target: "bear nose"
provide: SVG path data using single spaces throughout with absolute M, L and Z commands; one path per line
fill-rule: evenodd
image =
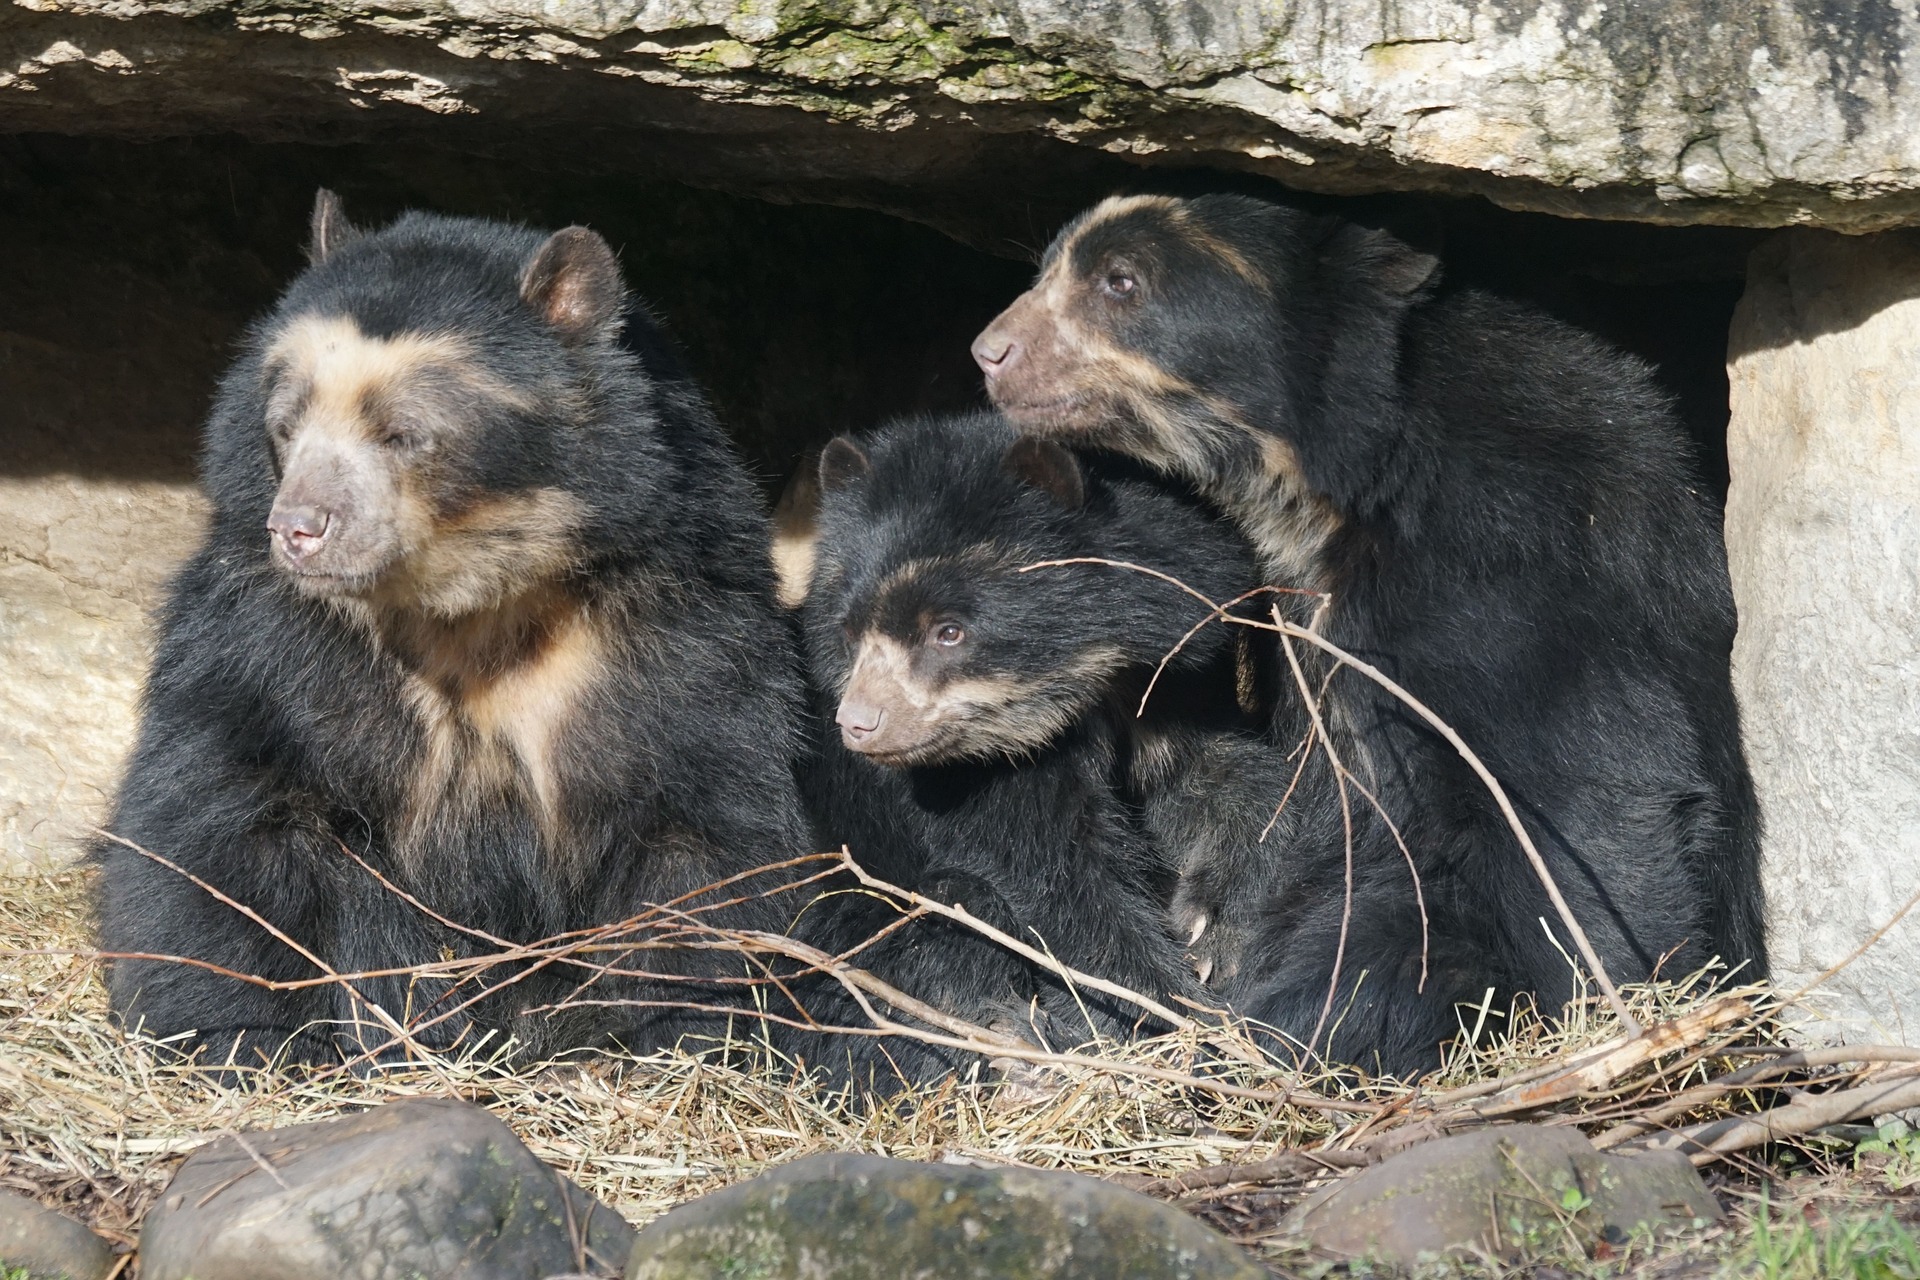
M 981 334 L 974 343 L 971 350 L 976 361 L 987 375 L 992 376 L 1003 373 L 1017 362 L 1023 348 L 1015 340 L 996 334 L 990 330 Z
M 873 705 L 844 699 L 838 708 L 836 720 L 841 729 L 843 740 L 851 747 L 872 737 L 879 729 L 884 719 L 884 709 Z
M 276 507 L 270 515 L 267 527 L 287 555 L 296 561 L 311 555 L 322 543 L 330 531 L 333 520 L 333 513 L 310 507 Z

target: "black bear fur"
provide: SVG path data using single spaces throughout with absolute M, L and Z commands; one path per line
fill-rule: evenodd
M 1109 199 L 1066 228 L 1046 253 L 1038 280 L 974 344 L 993 400 L 1023 431 L 1124 452 L 1191 483 L 1233 516 L 1259 549 L 1269 583 L 1328 595 L 1324 636 L 1395 678 L 1454 727 L 1500 779 L 1614 980 L 1678 977 L 1716 956 L 1751 980 L 1767 972 L 1758 859 L 1760 818 L 1744 758 L 1728 666 L 1734 619 L 1722 541 L 1682 429 L 1644 364 L 1522 304 L 1443 282 L 1436 259 L 1381 231 L 1243 196 Z M 1345 760 L 1397 824 L 1420 874 L 1425 922 L 1394 833 L 1355 792 L 1350 928 L 1342 812 L 1330 768 L 1315 753 L 1264 864 L 1188 885 L 1183 922 L 1215 929 L 1240 958 L 1224 991 L 1241 1011 L 1302 1039 L 1325 1019 L 1334 1058 L 1402 1072 L 1431 1066 L 1480 1005 L 1497 1020 L 1516 996 L 1556 1008 L 1575 993 L 1571 943 L 1498 809 L 1452 747 L 1400 702 L 1351 669 L 1332 679 L 1326 715 Z M 1274 741 L 1288 748 L 1305 737 L 1305 701 L 1281 698 Z M 1329 984 L 1345 932 L 1341 988 L 1328 1008 Z M 1312 617 L 1311 597 L 1287 601 L 1295 622 Z M 1325 669 L 1303 645 L 1313 684 Z
M 1224 601 L 1257 580 L 1250 550 L 1222 518 L 1121 459 L 1086 459 L 1021 438 L 994 414 L 900 422 L 857 443 L 840 438 L 823 451 L 813 579 L 801 612 L 820 698 L 820 737 L 808 787 L 818 845 L 847 846 L 866 869 L 899 886 L 955 903 L 1076 968 L 1162 1000 L 1205 996 L 1166 920 L 1178 868 L 1157 838 L 1150 800 L 1209 737 L 1257 726 L 1234 686 L 1235 643 L 1225 624 L 1210 623 L 1171 661 L 1140 715 L 1141 697 L 1156 666 L 1208 610 L 1176 587 L 1134 571 L 1089 564 L 1021 570 L 1041 561 L 1091 557 L 1148 566 Z M 958 927 L 924 920 L 863 955 L 863 963 L 903 990 L 958 1015 L 1065 1044 L 1165 1029 L 1130 1003 L 1063 983 Z M 938 732 L 925 750 L 883 764 L 848 747 L 833 720 L 867 643 L 878 635 L 914 654 L 916 692 L 937 705 Z M 811 925 L 826 946 L 849 947 L 898 915 L 870 898 L 852 898 Z M 960 1065 L 957 1057 L 904 1047 L 882 1069 L 924 1075 Z M 929 632 L 952 623 L 965 638 L 943 658 Z M 967 706 L 942 705 L 945 689 L 971 689 Z
M 496 951 L 494 944 L 437 924 L 352 862 L 346 848 L 449 921 L 516 944 L 614 922 L 723 878 L 803 852 L 808 836 L 795 775 L 804 695 L 792 633 L 772 601 L 764 507 L 695 385 L 671 367 L 670 348 L 625 294 L 604 243 L 577 227 L 550 237 L 514 225 L 409 213 L 379 232 L 355 231 L 324 192 L 315 213 L 314 261 L 248 335 L 206 423 L 202 473 L 213 516 L 204 542 L 169 586 L 135 749 L 109 826 L 115 836 L 163 856 L 263 917 L 341 974 Z M 367 466 L 431 449 L 436 522 L 507 511 L 484 543 L 460 543 L 465 568 L 498 546 L 511 574 L 531 563 L 533 541 L 547 535 L 557 568 L 465 612 L 421 605 L 392 580 L 403 569 L 433 594 L 432 570 L 408 567 L 318 596 L 299 589 L 266 532 L 284 470 L 268 421 L 313 411 L 285 405 L 280 347 L 317 319 L 382 361 L 411 342 L 446 340 L 447 361 L 367 389 L 400 402 L 452 395 L 460 424 L 423 444 L 401 437 L 360 445 Z M 388 1042 L 362 1005 L 336 984 L 276 992 L 167 960 L 115 959 L 110 1003 L 120 1019 L 212 1063 L 337 1062 Z M 98 841 L 98 925 L 105 951 L 189 957 L 275 981 L 314 979 L 316 966 L 184 877 L 116 841 Z M 435 1047 L 511 1032 L 530 1053 L 617 1042 L 637 1052 L 734 1025 L 732 1019 L 656 1007 L 587 1007 L 556 1017 L 523 1012 L 566 996 L 590 975 L 563 965 L 491 971 L 484 981 L 523 978 L 420 1036 Z M 539 661 L 539 635 L 488 669 L 447 637 L 548 623 L 506 616 L 543 592 L 563 626 L 589 629 L 568 708 L 536 696 L 501 713 L 554 718 L 541 783 L 526 758 L 488 747 L 455 695 L 433 704 L 450 729 L 437 740 L 424 709 L 438 687 L 486 689 Z M 479 986 L 369 978 L 354 986 L 399 1019 L 423 1023 L 476 994 Z M 748 1004 L 741 985 L 605 979 L 582 993 L 592 999 Z M 716 980 L 751 974 L 737 954 L 679 949 L 637 953 L 645 970 Z M 709 917 L 728 926 L 781 929 L 797 906 L 752 899 Z M 513 523 L 531 494 L 574 516 L 559 535 Z M 439 791 L 415 793 L 439 741 L 457 756 Z

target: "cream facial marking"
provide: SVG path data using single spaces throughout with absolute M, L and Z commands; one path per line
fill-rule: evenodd
M 995 672 L 930 683 L 914 669 L 913 649 L 884 634 L 863 634 L 843 693 L 839 717 L 844 741 L 852 749 L 894 767 L 1001 754 L 1018 755 L 1040 749 L 1073 724 L 1087 709 L 1084 697 L 1065 697 L 1062 691 L 1093 688 L 1123 665 L 1126 657 L 1116 648 L 1099 648 L 1079 655 L 1064 672 L 1026 680 Z
M 423 749 L 409 791 L 405 846 L 421 851 L 432 846 L 437 823 L 457 832 L 466 815 L 481 813 L 517 792 L 531 805 L 550 853 L 565 848 L 564 772 L 567 733 L 594 689 L 609 679 L 609 644 L 590 615 L 557 597 L 543 615 L 488 623 L 476 620 L 449 626 L 427 623 L 390 631 L 386 643 L 411 669 L 406 692 L 424 733 Z
M 512 395 L 510 390 L 485 377 L 472 363 L 469 346 L 452 335 L 408 333 L 389 338 L 368 337 L 350 317 L 307 315 L 292 320 L 267 351 L 266 368 L 279 381 L 269 411 L 269 418 L 294 417 L 294 435 L 311 430 L 356 442 L 377 442 L 381 427 L 369 419 L 368 409 L 381 398 L 403 390 L 427 369 L 454 371 L 466 382 L 486 381 L 488 390 Z
M 543 488 L 487 497 L 450 517 L 428 521 L 429 529 L 373 593 L 374 602 L 450 617 L 501 607 L 523 593 L 565 575 L 579 560 L 578 534 L 587 512 L 578 498 L 563 490 Z
M 577 498 L 550 488 L 486 496 L 447 508 L 448 497 L 436 492 L 443 452 L 474 427 L 476 406 L 530 407 L 526 396 L 480 368 L 466 342 L 452 335 L 410 333 L 388 338 L 367 337 L 349 317 L 309 315 L 291 321 L 268 352 L 266 367 L 273 382 L 267 421 L 278 451 L 282 479 L 268 523 L 278 561 L 308 595 L 363 598 L 384 607 L 415 608 L 446 616 L 497 606 L 522 590 L 565 571 L 575 558 L 574 537 L 585 516 Z
M 1070 258 L 1079 241 L 1100 227 L 1113 223 L 1131 214 L 1152 213 L 1161 216 L 1165 226 L 1186 243 L 1220 262 L 1248 283 L 1266 293 L 1271 293 L 1272 285 L 1237 248 L 1216 236 L 1195 220 L 1186 202 L 1173 197 L 1149 195 L 1107 197 L 1094 207 L 1059 250 L 1060 259 Z

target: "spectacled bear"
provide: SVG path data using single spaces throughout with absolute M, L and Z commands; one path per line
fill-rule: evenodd
M 1145 574 L 1096 564 L 1027 568 L 1043 561 L 1093 557 L 1153 567 L 1227 600 L 1258 579 L 1250 550 L 1223 519 L 1123 461 L 1085 462 L 1062 447 L 1023 437 L 992 414 L 899 423 L 862 441 L 836 437 L 820 454 L 814 570 L 800 613 L 831 736 L 820 745 L 809 788 L 819 844 L 843 845 L 880 877 L 967 909 L 1079 969 L 1162 999 L 1205 995 L 1166 920 L 1178 866 L 1170 862 L 1139 799 L 1177 774 L 1200 740 L 1250 726 L 1233 678 L 1235 638 L 1220 624 L 1205 626 L 1169 663 L 1140 716 L 1141 697 L 1157 665 L 1209 611 L 1190 596 Z M 911 994 L 973 1020 L 1018 1025 L 1036 1008 L 1042 1037 L 1127 1036 L 1144 1022 L 1139 1008 L 1091 991 L 1078 991 L 955 926 L 924 921 L 862 958 L 865 965 Z M 844 948 L 897 915 L 854 897 L 823 932 Z M 888 1046 L 893 1065 L 911 1074 L 952 1068 L 953 1057 Z
M 1064 229 L 1046 252 L 1036 282 L 973 345 L 992 400 L 1022 431 L 1120 451 L 1190 482 L 1229 512 L 1258 549 L 1269 583 L 1327 593 L 1326 638 L 1382 668 L 1451 724 L 1502 782 L 1613 979 L 1679 975 L 1716 955 L 1752 979 L 1767 969 L 1756 853 L 1760 828 L 1728 672 L 1734 617 L 1722 545 L 1680 427 L 1644 364 L 1521 304 L 1441 282 L 1437 260 L 1382 231 L 1242 196 L 1110 198 Z M 1354 893 L 1333 1054 L 1404 1071 L 1431 1065 L 1461 1024 L 1455 1007 L 1530 993 L 1555 1006 L 1575 993 L 1570 942 L 1502 816 L 1451 746 L 1371 681 L 1346 670 L 1329 686 L 1326 716 L 1345 759 L 1398 827 L 1420 877 L 1424 912 L 1391 828 L 1356 794 Z M 1225 884 L 1191 916 L 1196 928 L 1237 914 L 1260 938 L 1232 993 L 1240 1011 L 1302 1036 L 1320 1021 L 1342 932 L 1346 871 L 1340 810 L 1329 771 L 1319 761 L 1304 802 L 1290 807 L 1267 887 Z M 1282 699 L 1279 741 L 1303 735 L 1305 701 Z
M 409 904 L 348 857 L 349 850 L 446 921 L 516 944 L 614 922 L 804 849 L 808 837 L 795 775 L 803 695 L 794 640 L 773 602 L 764 509 L 691 379 L 650 374 L 645 353 L 669 350 L 627 293 L 607 243 L 582 227 L 547 235 L 507 224 L 409 213 L 381 231 L 356 231 L 325 191 L 314 207 L 310 264 L 252 331 L 222 384 L 205 431 L 203 475 L 213 514 L 205 543 L 170 584 L 135 749 L 112 818 L 113 833 L 166 858 L 251 909 L 339 973 L 368 973 L 500 949 Z M 339 1061 L 385 1040 L 363 1006 L 333 983 L 275 992 L 177 962 L 119 958 L 109 976 L 114 1013 L 208 1062 Z M 99 929 L 105 951 L 186 957 L 283 983 L 317 977 L 312 963 L 187 879 L 117 842 L 100 842 Z M 592 1009 L 550 1019 L 523 1012 L 564 996 L 591 975 L 561 963 L 492 969 L 483 982 L 517 981 L 421 1035 L 436 1047 L 507 1032 L 536 1053 L 615 1040 L 638 1052 L 721 1023 L 667 1008 Z M 585 994 L 598 999 L 743 1003 L 739 955 L 685 948 L 643 951 L 623 964 L 695 984 L 606 979 Z M 480 979 L 457 985 L 372 976 L 353 985 L 397 1020 L 428 1023 L 480 992 Z M 748 899 L 706 916 L 726 926 L 779 930 L 797 908 Z M 677 904 L 691 910 L 742 896 L 739 887 Z

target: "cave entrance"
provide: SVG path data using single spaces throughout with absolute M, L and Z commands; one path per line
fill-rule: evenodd
M 943 230 L 868 209 L 774 202 L 661 180 L 503 162 L 418 143 L 269 144 L 216 136 L 147 142 L 21 134 L 0 140 L 0 503 L 0 763 L 0 867 L 56 863 L 71 857 L 75 834 L 100 817 L 131 736 L 148 635 L 144 618 L 204 518 L 193 477 L 198 426 L 237 337 L 300 266 L 314 188 L 334 187 L 356 221 L 381 223 L 407 207 L 516 219 L 538 226 L 591 225 L 614 244 L 630 283 L 666 323 L 770 497 L 808 449 L 831 435 L 901 414 L 982 404 L 968 341 L 1022 287 L 1061 213 L 1127 183 L 1260 185 L 1216 175 L 1149 175 L 1124 166 L 1067 168 L 1039 202 L 1019 188 L 971 193 L 969 204 L 992 211 L 971 236 L 964 210 L 942 221 Z M 1474 200 L 1400 198 L 1314 202 L 1369 219 L 1416 222 L 1437 237 L 1449 277 L 1522 296 L 1652 361 L 1700 445 L 1703 479 L 1719 495 L 1726 489 L 1726 333 L 1754 232 L 1574 221 L 1504 212 Z

